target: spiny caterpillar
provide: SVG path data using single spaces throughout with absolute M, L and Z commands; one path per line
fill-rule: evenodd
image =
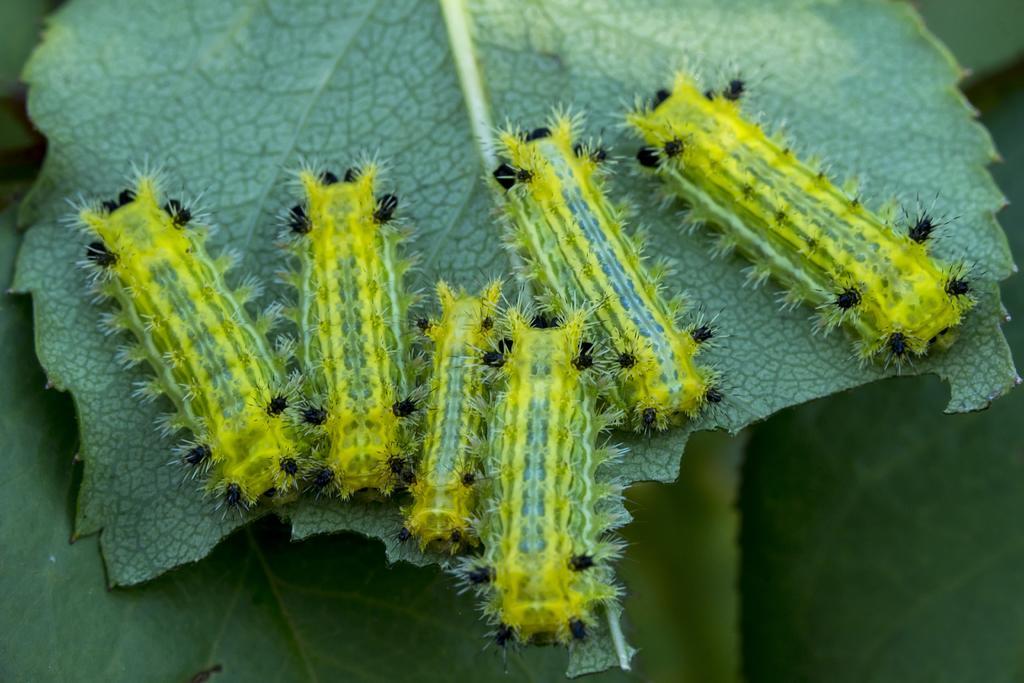
M 179 412 L 163 420 L 163 429 L 168 434 L 184 428 L 192 432 L 192 440 L 181 447 L 181 459 L 189 465 L 212 470 L 207 486 L 231 506 L 243 507 L 296 488 L 298 443 L 286 417 L 290 394 L 282 360 L 274 355 L 265 338 L 277 310 L 258 320 L 251 319 L 244 306 L 259 290 L 251 280 L 232 292 L 223 277 L 235 259 L 228 253 L 213 261 L 205 251 L 206 230 L 196 224 L 191 207 L 174 198 L 162 201 L 157 179 L 142 174 L 132 189 L 122 191 L 116 200 L 81 209 L 78 220 L 91 239 L 82 264 L 92 271 L 100 296 L 114 300 L 119 309 L 103 318 L 108 330 L 129 330 L 138 341 L 119 350 L 119 359 L 128 367 L 147 360 L 157 374 L 138 389 L 137 395 L 150 400 L 165 393 Z
M 490 489 L 480 525 L 480 536 L 485 548 L 483 556 L 465 560 L 459 571 L 464 581 L 485 597 L 484 613 L 496 627 L 495 638 L 501 646 L 512 640 L 567 643 L 584 638 L 595 622 L 595 607 L 615 602 L 619 594 L 610 564 L 621 547 L 605 535 L 623 521 L 617 508 L 619 488 L 610 482 L 599 482 L 599 467 L 620 455 L 616 449 L 598 447 L 599 434 L 622 415 L 598 412 L 596 371 L 587 360 L 593 347 L 585 338 L 585 313 L 566 311 L 562 327 L 531 327 L 530 317 L 515 309 L 508 314 L 507 334 L 488 362 L 498 368 L 504 384 L 489 416 L 486 473 Z
M 411 489 L 414 501 L 407 511 L 406 531 L 420 539 L 421 548 L 431 544 L 448 544 L 452 551 L 475 540 L 470 521 L 475 512 L 476 492 L 482 436 L 482 415 L 480 406 L 473 403 L 483 399 L 485 365 L 478 359 L 482 349 L 490 348 L 495 332 L 498 301 L 501 293 L 500 282 L 490 283 L 479 296 L 453 291 L 444 281 L 437 284 L 437 293 L 441 306 L 441 316 L 439 321 L 424 321 L 424 333 L 433 343 L 433 370 L 431 374 L 424 440 L 416 480 Z
M 300 171 L 299 178 L 305 202 L 291 208 L 287 216 L 287 229 L 299 267 L 286 278 L 298 291 L 297 307 L 290 313 L 299 330 L 298 357 L 308 380 L 309 401 L 300 416 L 316 442 L 309 475 L 318 490 L 333 490 L 345 498 L 357 490 L 369 488 L 388 493 L 396 486 L 411 483 L 412 471 L 404 422 L 418 407 L 408 395 L 405 377 L 406 340 L 403 328 L 410 297 L 403 291 L 403 277 L 410 264 L 397 256 L 402 234 L 392 221 L 399 201 L 393 193 L 375 195 L 378 167 L 368 162 L 357 169 L 349 169 L 341 180 L 331 172 Z
M 663 90 L 628 116 L 628 121 L 649 144 L 636 155 L 641 165 L 655 169 L 672 191 L 692 206 L 692 221 L 713 223 L 722 233 L 721 252 L 736 248 L 754 264 L 749 276 L 757 284 L 772 276 L 788 289 L 785 300 L 791 307 L 805 301 L 819 309 L 819 325 L 827 331 L 844 324 L 856 337 L 859 355 L 865 359 L 885 351 L 895 361 L 927 352 L 929 345 L 941 339 L 946 347 L 954 337 L 946 333 L 957 326 L 973 303 L 963 266 L 947 266 L 932 258 L 925 244 L 937 226 L 931 217 L 924 213 L 903 233 L 896 231 L 891 210 L 878 215 L 836 186 L 817 168 L 796 158 L 789 148 L 766 135 L 762 128 L 742 115 L 739 102 L 745 89 L 744 81 L 734 78 L 722 92 L 701 91 L 694 79 L 683 72 L 677 75 L 671 92 Z
M 579 121 L 557 113 L 547 126 L 523 136 L 515 131 L 504 131 L 499 137 L 507 160 L 494 173 L 496 180 L 505 190 L 505 209 L 512 225 L 510 244 L 528 261 L 523 274 L 542 285 L 558 312 L 581 300 L 597 306 L 597 317 L 617 355 L 624 401 L 635 429 L 665 428 L 679 415 L 695 416 L 704 404 L 722 400 L 709 372 L 693 361 L 703 343 L 714 334 L 709 325 L 694 325 L 684 330 L 676 323 L 683 306 L 681 297 L 668 301 L 661 292 L 660 275 L 648 270 L 642 259 L 640 241 L 624 234 L 622 214 L 605 196 L 598 166 L 606 158 L 603 150 L 574 142 Z

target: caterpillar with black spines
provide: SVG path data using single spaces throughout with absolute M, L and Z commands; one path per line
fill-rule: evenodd
M 298 330 L 297 356 L 306 381 L 306 402 L 299 415 L 314 445 L 306 476 L 317 491 L 333 491 L 345 499 L 357 490 L 372 489 L 387 494 L 413 482 L 413 448 L 411 422 L 418 408 L 407 377 L 408 343 L 405 317 L 412 298 L 405 290 L 403 279 L 412 262 L 399 256 L 399 245 L 406 235 L 396 222 L 397 195 L 377 192 L 379 168 L 375 162 L 367 161 L 339 176 L 307 167 L 297 174 L 304 200 L 287 211 L 285 231 L 296 268 L 284 278 L 297 291 L 297 301 L 288 312 Z
M 964 266 L 944 264 L 930 254 L 928 245 L 939 223 L 925 211 L 900 229 L 893 208 L 872 212 L 857 197 L 836 186 L 816 165 L 799 160 L 787 144 L 768 135 L 742 112 L 741 101 L 747 88 L 743 79 L 734 78 L 722 89 L 702 89 L 691 74 L 679 72 L 670 90 L 659 90 L 653 100 L 640 103 L 626 120 L 647 143 L 636 155 L 640 164 L 656 173 L 673 193 L 690 205 L 691 224 L 709 223 L 720 232 L 719 252 L 737 250 L 754 264 L 748 274 L 756 285 L 771 277 L 786 288 L 785 303 L 791 306 L 806 302 L 817 310 L 817 326 L 827 332 L 842 325 L 854 336 L 858 355 L 863 359 L 881 356 L 898 364 L 935 346 L 946 348 L 956 339 L 954 332 L 974 302 Z
M 206 488 L 229 507 L 246 508 L 260 501 L 288 499 L 295 490 L 302 445 L 286 414 L 293 408 L 294 383 L 287 376 L 284 355 L 271 347 L 266 336 L 279 312 L 273 306 L 260 318 L 252 318 L 245 305 L 259 294 L 258 285 L 251 278 L 232 291 L 224 277 L 236 259 L 229 251 L 213 260 L 204 247 L 208 234 L 194 206 L 175 198 L 164 198 L 157 175 L 143 173 L 115 199 L 81 207 L 76 220 L 90 241 L 81 264 L 90 271 L 98 298 L 112 300 L 117 310 L 104 314 L 103 323 L 108 332 L 128 331 L 136 340 L 118 350 L 118 360 L 127 368 L 146 361 L 154 371 L 153 377 L 137 386 L 136 396 L 150 401 L 164 394 L 178 411 L 160 420 L 165 435 L 185 428 L 192 436 L 178 448 L 178 457 L 195 471 L 208 471 Z
M 646 265 L 639 237 L 626 234 L 623 213 L 609 201 L 602 184 L 601 169 L 608 154 L 599 146 L 577 141 L 581 119 L 556 112 L 546 126 L 525 134 L 509 128 L 498 136 L 505 160 L 493 174 L 502 189 L 510 248 L 526 262 L 519 271 L 528 281 L 540 284 L 556 317 L 580 300 L 596 306 L 596 317 L 618 358 L 619 399 L 634 430 L 665 429 L 683 417 L 695 417 L 706 404 L 722 401 L 721 390 L 715 386 L 714 372 L 697 364 L 696 356 L 715 331 L 707 324 L 680 325 L 684 304 L 682 297 L 665 298 L 659 273 Z
M 478 296 L 454 290 L 442 280 L 436 287 L 441 310 L 440 319 L 423 321 L 423 333 L 433 343 L 432 364 L 421 453 L 414 484 L 410 488 L 414 502 L 405 511 L 407 533 L 419 539 L 420 546 L 446 546 L 453 552 L 476 541 L 472 523 L 475 516 L 483 436 L 482 404 L 485 400 L 484 380 L 486 367 L 480 359 L 482 351 L 493 346 L 501 287 L 500 281 L 491 282 Z
M 598 607 L 610 608 L 621 596 L 611 564 L 622 548 L 608 533 L 624 521 L 618 485 L 606 476 L 605 465 L 622 456 L 618 449 L 601 444 L 602 432 L 622 418 L 621 411 L 602 412 L 598 405 L 601 382 L 589 336 L 586 311 L 565 311 L 558 327 L 516 308 L 504 320 L 502 337 L 484 361 L 498 374 L 499 390 L 488 416 L 488 451 L 485 457 L 487 490 L 478 530 L 484 549 L 482 556 L 464 559 L 457 571 L 466 585 L 474 588 L 483 598 L 483 612 L 495 627 L 494 638 L 500 646 L 515 642 L 553 642 L 568 644 L 584 639 L 595 624 Z

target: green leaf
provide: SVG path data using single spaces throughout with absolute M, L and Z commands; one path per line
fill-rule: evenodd
M 559 648 L 538 648 L 508 653 L 506 662 L 495 646 L 486 648 L 473 599 L 453 592 L 451 579 L 434 568 L 384 567 L 377 543 L 347 535 L 293 544 L 280 524 L 261 524 L 232 535 L 202 563 L 178 569 L 141 587 L 107 589 L 97 541 L 90 537 L 68 544 L 76 483 L 72 466 L 77 427 L 68 397 L 44 388 L 44 378 L 33 357 L 29 301 L 0 297 L 0 375 L 11 399 L 0 417 L 0 438 L 6 475 L 0 483 L 0 534 L 5 539 L 0 561 L 0 594 L 6 597 L 0 615 L 0 679 L 7 681 L 198 681 L 200 672 L 214 672 L 213 681 L 281 680 L 448 681 L 556 680 L 565 669 L 566 654 Z M 10 278 L 17 239 L 12 211 L 0 215 L 0 282 Z M 627 677 L 617 673 L 596 680 L 621 681 Z M 591 666 L 607 666 L 601 659 L 590 659 Z
M 392 177 L 419 232 L 413 245 L 423 257 L 415 285 L 427 289 L 438 275 L 469 286 L 507 270 L 484 177 L 493 162 L 474 137 L 490 121 L 538 122 L 558 101 L 591 112 L 591 131 L 603 131 L 615 151 L 627 157 L 637 145 L 618 129 L 623 100 L 654 89 L 684 55 L 702 55 L 709 64 L 739 63 L 749 73 L 770 120 L 787 120 L 796 139 L 831 158 L 835 169 L 871 178 L 868 196 L 883 199 L 883 190 L 937 199 L 939 209 L 961 217 L 949 230 L 947 247 L 976 263 L 990 278 L 954 352 L 916 364 L 915 372 L 937 372 L 952 382 L 951 410 L 978 408 L 1010 387 L 1016 375 L 998 326 L 997 280 L 1010 272 L 1011 259 L 992 212 L 1002 199 L 984 168 L 993 155 L 991 144 L 953 87 L 957 72 L 904 6 L 879 0 L 853 4 L 794 0 L 766 5 L 752 0 L 618 3 L 608 0 L 580 5 L 564 1 L 510 5 L 497 0 L 437 5 L 419 2 L 240 2 L 74 0 L 53 17 L 44 42 L 28 66 L 31 117 L 51 141 L 47 164 L 20 218 L 31 227 L 21 256 L 16 287 L 34 294 L 38 353 L 53 383 L 72 392 L 81 421 L 85 471 L 75 530 L 79 535 L 100 531 L 111 584 L 135 583 L 203 556 L 239 522 L 219 516 L 164 463 L 171 443 L 156 437 L 151 420 L 160 407 L 137 406 L 128 396 L 136 375 L 117 370 L 112 359 L 115 342 L 96 331 L 97 310 L 82 297 L 83 276 L 70 267 L 83 248 L 60 223 L 69 195 L 114 193 L 131 163 L 159 159 L 186 189 L 202 193 L 222 229 L 216 242 L 244 250 L 246 268 L 271 280 L 283 261 L 273 242 L 275 213 L 289 205 L 284 170 L 306 155 L 341 166 L 368 146 L 392 161 Z M 735 429 L 790 405 L 882 377 L 882 369 L 859 367 L 844 337 L 812 338 L 805 311 L 779 313 L 772 290 L 744 291 L 741 261 L 708 261 L 703 237 L 681 235 L 676 217 L 646 201 L 638 219 L 652 228 L 651 251 L 677 258 L 680 272 L 671 286 L 689 290 L 730 336 L 713 357 L 726 378 L 727 408 L 699 426 Z M 322 502 L 301 504 L 288 512 L 297 537 L 350 528 L 388 539 L 394 553 L 395 511 L 384 505 L 344 506 Z M 634 450 L 619 474 L 625 481 L 675 478 L 686 430 L 648 438 L 622 437 Z M 657 192 L 650 182 L 622 172 L 616 195 L 644 202 Z
M 938 416 L 944 393 L 936 382 L 919 379 L 873 387 L 785 413 L 756 430 L 746 457 L 741 498 L 744 667 L 751 681 L 866 681 L 993 683 L 1020 681 L 1023 675 L 1024 605 L 1017 597 L 1024 591 L 1024 539 L 1019 522 L 1024 516 L 1024 433 L 1020 428 L 1024 396 L 1019 390 L 984 413 L 960 416 Z M 1024 139 L 1019 123 L 1024 113 L 1024 89 L 987 117 L 1009 163 L 997 171 L 1016 202 L 1006 214 L 1007 223 L 1019 225 L 1024 218 Z M 1017 275 L 1005 290 L 1010 311 L 1024 311 L 1024 281 Z M 1018 356 L 1024 352 L 1024 332 L 1017 322 L 1009 328 L 1010 342 Z M 1024 250 L 1024 233 L 1013 233 L 1014 247 Z

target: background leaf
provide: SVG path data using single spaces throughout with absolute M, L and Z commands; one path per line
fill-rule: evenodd
M 699 433 L 688 444 L 677 481 L 667 485 L 650 483 L 637 485 L 629 490 L 629 507 L 635 519 L 623 532 L 628 543 L 625 559 L 620 563 L 619 574 L 630 590 L 624 606 L 631 625 L 630 637 L 640 647 L 639 668 L 649 680 L 682 683 L 737 683 L 740 674 L 738 614 L 739 548 L 737 542 L 740 520 L 736 505 L 740 464 L 747 432 L 732 438 L 720 433 Z
M 1016 0 L 976 0 L 970 3 L 956 2 L 949 0 L 920 0 L 917 4 L 927 21 L 928 27 L 943 40 L 963 67 L 971 71 L 969 82 L 976 82 L 987 74 L 1012 61 L 1024 58 L 1024 33 L 1019 29 L 1024 23 L 1024 5 Z
M 750 681 L 791 681 L 1008 682 L 1024 679 L 1024 605 L 1016 598 L 1024 589 L 1024 538 L 1019 521 L 1024 515 L 1024 436 L 1019 428 L 1024 396 L 1019 390 L 984 413 L 959 416 L 937 416 L 944 394 L 935 381 L 921 378 L 872 387 L 790 411 L 755 430 L 744 467 L 741 502 L 743 559 L 742 572 L 744 662 Z M 1020 88 L 986 118 L 1008 163 L 996 171 L 1010 197 L 1024 199 L 1024 88 Z M 1004 215 L 1016 250 L 1024 249 L 1024 211 L 1019 201 Z M 1024 309 L 1024 281 L 1017 275 L 1005 288 L 1007 308 L 1018 314 Z M 1007 331 L 1016 354 L 1024 353 L 1024 331 L 1016 320 Z
M 111 584 L 136 583 L 204 555 L 238 523 L 218 516 L 163 463 L 170 444 L 154 435 L 151 410 L 129 400 L 132 376 L 115 368 L 112 341 L 97 333 L 97 311 L 81 297 L 82 275 L 70 267 L 82 248 L 58 222 L 66 198 L 78 192 L 107 195 L 119 188 L 129 162 L 159 158 L 190 192 L 201 191 L 223 228 L 218 241 L 246 251 L 246 268 L 271 278 L 283 259 L 273 245 L 274 214 L 289 204 L 282 171 L 305 154 L 342 166 L 368 144 L 393 161 L 392 177 L 419 232 L 414 244 L 425 262 L 416 284 L 425 288 L 439 275 L 470 285 L 507 269 L 490 217 L 491 201 L 481 179 L 485 171 L 456 69 L 459 60 L 477 58 L 484 77 L 483 103 L 494 119 L 536 122 L 558 101 L 591 111 L 591 130 L 603 131 L 615 150 L 626 156 L 636 147 L 614 129 L 624 99 L 652 90 L 682 57 L 699 55 L 712 65 L 734 60 L 751 76 L 756 103 L 775 122 L 785 118 L 801 146 L 826 154 L 837 170 L 869 177 L 868 198 L 938 196 L 938 209 L 959 215 L 942 247 L 966 255 L 994 280 L 1009 273 L 1011 259 L 991 212 L 1002 200 L 983 167 L 993 155 L 990 142 L 953 88 L 956 71 L 904 6 L 880 1 L 835 4 L 826 2 L 646 2 L 532 3 L 513 13 L 505 2 L 471 2 L 474 53 L 453 53 L 439 8 L 418 2 L 319 3 L 75 0 L 57 15 L 28 69 L 31 115 L 51 143 L 47 164 L 21 217 L 29 230 L 15 285 L 34 294 L 38 353 L 54 384 L 72 391 L 81 420 L 85 468 L 76 524 L 78 535 L 100 530 Z M 708 262 L 703 238 L 680 235 L 674 215 L 643 211 L 639 217 L 652 228 L 652 250 L 679 259 L 676 286 L 690 290 L 731 336 L 715 357 L 727 379 L 728 406 L 713 423 L 733 429 L 792 404 L 881 377 L 880 369 L 858 367 L 843 336 L 811 338 L 805 311 L 779 314 L 771 290 L 744 291 L 741 261 Z M 917 364 L 916 370 L 939 372 L 952 383 L 951 409 L 977 408 L 1006 389 L 1016 377 L 1000 332 L 996 286 L 989 284 L 954 353 Z M 288 513 L 299 536 L 351 527 L 390 539 L 396 530 L 390 508 L 302 504 Z M 635 450 L 621 474 L 629 480 L 674 478 L 686 433 L 679 431 L 649 439 L 626 439 Z M 616 191 L 642 201 L 656 191 L 650 182 L 623 177 Z
M 0 3 L 0 25 L 3 39 L 0 43 L 0 209 L 4 208 L 29 186 L 36 174 L 45 148 L 43 140 L 32 129 L 24 110 L 24 88 L 19 82 L 20 70 L 39 37 L 44 14 L 51 8 L 52 0 L 19 0 L 15 2 Z

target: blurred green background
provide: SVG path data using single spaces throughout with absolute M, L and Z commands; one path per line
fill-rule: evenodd
M 942 416 L 946 388 L 932 378 L 914 378 L 868 387 L 785 412 L 735 437 L 704 433 L 691 440 L 676 484 L 635 486 L 627 494 L 635 521 L 624 531 L 630 546 L 620 572 L 630 591 L 626 604 L 630 637 L 640 649 L 639 678 L 688 683 L 727 683 L 737 681 L 1024 681 L 1024 433 L 1014 418 L 1024 415 L 1024 395 L 1019 390 L 982 414 Z M 963 85 L 1006 161 L 991 170 L 1012 204 L 999 215 L 1016 255 L 1024 249 L 1024 41 L 1024 3 L 1020 0 L 922 0 L 918 6 L 926 22 L 970 72 Z M 21 66 L 36 41 L 44 14 L 56 4 L 47 0 L 0 0 L 0 208 L 12 202 L 29 187 L 46 149 L 25 118 L 23 89 L 16 80 Z M 1024 281 L 1018 275 L 1004 284 L 1004 303 L 1011 313 L 1024 314 Z M 69 505 L 74 486 L 60 473 L 52 490 L 54 510 Z M 59 413 L 73 425 L 72 407 L 66 397 L 49 397 L 38 409 Z M 1024 354 L 1024 334 L 1016 321 L 1005 327 L 1019 364 Z M 46 470 L 65 469 L 65 453 L 44 453 Z M 38 443 L 39 450 L 74 448 L 66 437 Z M 360 542 L 359 553 L 378 552 L 373 542 Z M 19 302 L 22 323 L 28 322 L 28 302 Z M 5 220 L 4 245 L 15 238 Z M 255 533 L 273 536 L 279 529 L 259 529 Z

